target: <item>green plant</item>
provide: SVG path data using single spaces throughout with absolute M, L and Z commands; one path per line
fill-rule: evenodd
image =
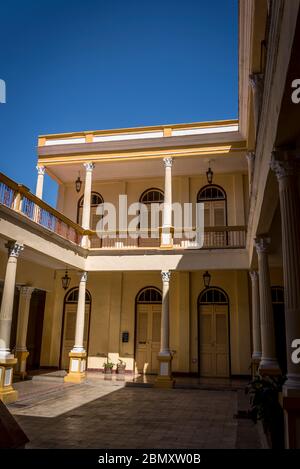
M 114 365 L 115 364 L 108 359 L 106 363 L 104 363 L 104 367 L 105 371 L 107 369 L 113 369 Z
M 273 446 L 281 443 L 282 435 L 283 412 L 278 399 L 279 394 L 282 390 L 282 387 L 287 377 L 280 376 L 274 377 L 257 375 L 248 385 L 245 390 L 247 395 L 249 395 L 251 408 L 249 412 L 249 415 L 254 422 L 261 420 L 263 425 L 264 431 L 271 433 L 272 445 Z

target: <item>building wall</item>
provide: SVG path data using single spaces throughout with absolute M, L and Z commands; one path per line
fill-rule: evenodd
M 247 194 L 247 176 L 240 173 L 234 174 L 215 174 L 213 183 L 221 186 L 226 191 L 227 199 L 228 225 L 245 225 L 248 207 Z M 109 202 L 118 207 L 118 198 L 119 194 L 127 194 L 128 198 L 128 205 L 139 201 L 140 197 L 145 190 L 155 187 L 164 190 L 164 177 L 158 178 L 133 179 L 126 181 L 111 181 L 105 182 L 97 181 L 93 181 L 92 190 L 101 194 L 105 202 Z M 189 202 L 196 203 L 198 191 L 207 184 L 206 175 L 200 175 L 198 176 L 173 176 L 172 181 L 173 202 L 185 203 Z M 74 221 L 77 221 L 77 203 L 84 192 L 76 193 L 74 184 L 67 184 L 59 187 L 57 207 L 68 217 Z
M 119 357 L 126 361 L 128 369 L 133 369 L 134 364 L 135 334 L 135 299 L 140 290 L 148 286 L 154 286 L 161 289 L 161 277 L 160 272 L 126 272 L 122 273 L 95 273 L 89 274 L 87 287 L 92 296 L 88 357 L 88 368 L 93 369 L 101 368 L 108 355 L 115 364 Z M 197 300 L 200 293 L 203 289 L 203 271 L 197 272 L 172 272 L 170 286 L 170 348 L 174 352 L 173 367 L 174 372 L 198 372 L 198 351 Z M 230 271 L 224 272 L 212 271 L 212 284 L 223 288 L 229 296 L 230 310 L 231 373 L 235 375 L 248 374 L 250 362 L 250 333 L 249 298 L 247 272 L 241 271 Z M 56 276 L 54 292 L 47 294 L 46 311 L 47 323 L 44 328 L 42 355 L 42 366 L 59 366 L 59 361 L 65 291 L 61 288 L 60 273 Z M 70 288 L 78 285 L 78 277 L 76 273 L 71 274 Z M 129 343 L 122 343 L 122 332 L 129 332 Z

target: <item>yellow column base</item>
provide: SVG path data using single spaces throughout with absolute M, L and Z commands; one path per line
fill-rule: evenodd
M 86 352 L 72 352 L 72 350 L 69 354 L 70 360 L 69 373 L 64 377 L 64 381 L 78 384 L 86 380 L 86 360 L 87 356 Z
M 27 360 L 29 353 L 28 351 L 17 351 L 16 350 L 15 355 L 18 361 L 16 367 L 15 371 L 15 375 L 20 376 L 23 380 L 27 374 L 26 368 Z
M 12 385 L 13 377 L 13 368 L 17 362 L 17 358 L 11 357 L 13 358 L 1 358 L 0 361 L 0 399 L 3 403 L 8 404 L 15 402 L 18 398 L 18 392 L 14 389 Z
M 159 372 L 156 378 L 154 385 L 154 387 L 161 388 L 169 389 L 174 387 L 175 382 L 173 378 L 172 377 L 171 365 L 172 361 L 172 356 L 170 355 L 164 356 L 158 355 L 159 367 Z

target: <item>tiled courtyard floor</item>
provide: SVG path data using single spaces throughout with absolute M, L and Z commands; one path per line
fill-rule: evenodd
M 149 388 L 126 386 L 124 382 L 98 380 L 91 377 L 87 383 L 76 385 L 29 381 L 17 383 L 20 396 L 19 401 L 9 407 L 30 440 L 28 448 L 197 448 L 261 448 L 256 425 L 255 427 L 249 420 L 241 422 L 234 417 L 238 410 L 238 396 L 241 391 L 227 390 L 178 389 L 164 390 Z

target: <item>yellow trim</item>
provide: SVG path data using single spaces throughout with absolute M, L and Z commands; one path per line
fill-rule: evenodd
M 151 126 L 131 127 L 127 128 L 123 128 L 100 130 L 93 130 L 77 132 L 72 132 L 51 134 L 47 134 L 39 135 L 39 138 L 45 138 L 49 140 L 54 139 L 74 138 L 79 137 L 84 137 L 88 134 L 97 135 L 110 135 L 128 133 L 141 133 L 149 131 L 164 131 L 164 129 L 187 129 L 209 127 L 214 127 L 221 126 L 219 127 L 234 125 L 238 125 L 239 121 L 236 119 L 231 120 L 223 120 L 213 121 L 197 122 L 189 123 L 171 124 Z
M 246 141 L 240 141 L 238 142 L 230 142 L 217 146 L 205 146 L 182 149 L 165 149 L 160 148 L 150 151 L 132 151 L 101 153 L 99 152 L 86 155 L 82 154 L 76 155 L 73 154 L 67 155 L 39 156 L 39 164 L 44 165 L 48 167 L 49 165 L 82 163 L 88 161 L 98 162 L 105 161 L 112 162 L 121 161 L 151 159 L 161 159 L 166 155 L 176 157 L 174 158 L 192 157 L 196 157 L 210 155 L 233 153 L 237 151 L 246 151 Z

